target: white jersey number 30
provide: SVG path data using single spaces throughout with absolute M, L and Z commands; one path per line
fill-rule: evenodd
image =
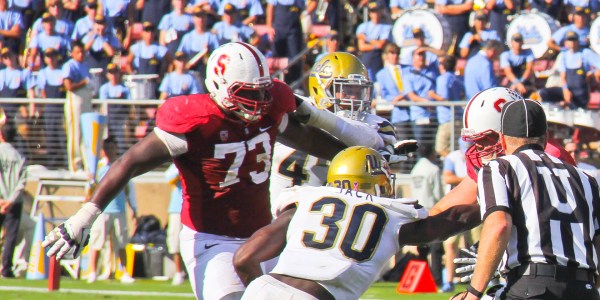
M 348 215 L 348 205 L 340 199 L 331 197 L 325 197 L 312 204 L 310 211 L 314 213 L 319 213 L 323 215 L 321 226 L 327 227 L 325 234 L 318 237 L 316 233 L 312 231 L 304 231 L 302 240 L 304 245 L 309 248 L 313 248 L 323 250 L 338 247 L 342 254 L 352 260 L 360 262 L 368 260 L 371 258 L 377 247 L 385 226 L 388 221 L 388 217 L 384 209 L 378 206 L 367 203 L 354 206 L 351 206 L 352 210 Z M 345 229 L 339 226 L 346 218 L 349 218 Z M 343 235 L 340 240 L 341 233 Z

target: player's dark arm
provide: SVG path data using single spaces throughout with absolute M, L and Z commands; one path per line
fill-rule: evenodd
M 399 243 L 402 245 L 428 243 L 438 241 L 442 241 L 461 232 L 474 228 L 481 223 L 479 207 L 476 203 L 469 205 L 460 205 L 454 206 L 434 216 L 430 216 L 425 219 L 402 225 L 399 231 Z
M 152 132 L 138 143 L 133 146 L 116 161 L 111 166 L 96 188 L 92 196 L 90 201 L 96 204 L 103 210 L 127 184 L 133 177 L 143 174 L 151 170 L 172 159 L 167 148 L 161 140 Z
M 296 210 L 294 207 L 285 211 L 271 224 L 262 228 L 253 234 L 236 252 L 233 259 L 233 263 L 237 274 L 242 281 L 246 286 L 253 280 L 263 275 L 260 263 L 278 256 L 282 251 L 286 244 L 286 235 L 288 226 Z
M 322 130 L 314 127 L 302 124 L 296 120 L 292 114 L 288 114 L 288 123 L 284 130 L 278 135 L 278 141 L 288 146 L 308 153 L 314 156 L 330 160 L 340 151 L 346 148 L 344 144 L 334 137 Z

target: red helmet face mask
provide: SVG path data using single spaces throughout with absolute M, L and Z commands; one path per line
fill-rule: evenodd
M 504 151 L 502 147 L 501 143 L 499 139 L 499 133 L 492 130 L 488 130 L 473 136 L 469 136 L 467 137 L 463 136 L 463 140 L 474 143 L 471 147 L 469 147 L 473 150 L 465 152 L 465 156 L 478 168 L 482 166 L 484 162 L 491 160 L 504 155 Z
M 233 112 L 237 111 L 240 113 L 240 117 L 245 116 L 249 117 L 244 119 L 250 122 L 258 122 L 263 116 L 267 114 L 272 104 L 272 98 L 269 89 L 272 85 L 272 83 L 266 84 L 253 84 L 240 82 L 236 82 L 228 88 L 228 96 L 227 101 L 232 105 L 228 108 Z

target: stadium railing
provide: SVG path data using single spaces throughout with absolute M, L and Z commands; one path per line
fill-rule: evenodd
M 64 129 L 57 132 L 48 132 L 45 128 L 45 116 L 43 112 L 38 115 L 29 117 L 28 119 L 18 118 L 16 122 L 19 129 L 19 136 L 16 142 L 16 146 L 28 159 L 30 165 L 41 165 L 50 170 L 67 169 L 65 136 Z M 122 126 L 118 132 L 110 132 L 118 141 L 120 155 L 151 131 L 155 125 L 155 112 L 163 101 L 159 100 L 112 100 L 94 99 L 92 103 L 95 111 L 105 114 L 112 108 L 119 106 L 123 108 L 121 112 L 113 113 L 109 116 L 108 123 L 118 121 Z M 456 112 L 453 116 L 456 121 L 462 121 L 462 108 L 468 103 L 464 101 L 451 101 L 447 102 L 415 103 L 411 102 L 401 102 L 396 106 L 407 107 L 414 105 L 428 107 L 435 116 L 435 106 L 447 106 Z M 50 99 L 0 98 L 0 106 L 7 103 L 20 104 L 26 108 L 31 104 L 35 104 L 41 111 L 44 104 L 64 104 L 66 99 Z M 375 110 L 378 115 L 388 118 L 393 107 L 380 100 Z M 460 127 L 456 125 L 451 145 L 452 150 L 458 148 L 456 142 L 460 134 Z M 425 134 L 424 142 L 435 143 L 436 130 Z M 399 169 L 404 173 L 411 169 Z M 104 135 L 104 138 L 108 133 L 108 125 Z

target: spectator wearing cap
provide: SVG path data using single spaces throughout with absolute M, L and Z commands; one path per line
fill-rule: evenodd
M 391 34 L 392 26 L 389 24 L 382 23 L 383 11 L 383 7 L 378 2 L 369 2 L 367 6 L 368 8 L 368 20 L 357 27 L 356 36 L 358 43 L 358 49 L 361 54 L 361 58 L 367 69 L 369 74 L 369 78 L 375 78 L 375 74 L 382 69 L 383 65 L 381 56 L 383 52 L 383 48 L 387 42 L 391 39 Z
M 219 44 L 224 44 L 230 42 L 235 42 L 239 41 L 248 43 L 254 31 L 254 30 L 248 26 L 243 24 L 237 16 L 237 10 L 232 4 L 227 4 L 225 7 L 224 13 L 221 18 L 221 21 L 215 23 L 211 30 L 217 37 Z
M 434 72 L 438 73 L 438 57 L 442 56 L 446 53 L 443 50 L 434 48 L 428 45 L 427 46 L 425 32 L 419 27 L 414 27 L 412 30 L 413 40 L 408 42 L 415 46 L 413 47 L 407 47 L 402 50 L 400 58 L 400 64 L 408 66 L 412 64 L 412 56 L 415 51 L 421 52 L 425 52 L 425 61 L 426 67 Z
M 572 30 L 566 33 L 565 44 L 566 50 L 561 53 L 562 56 L 556 61 L 560 75 L 561 87 L 553 87 L 541 89 L 539 94 L 543 101 L 556 102 L 563 106 L 571 107 L 586 108 L 589 101 L 589 79 L 593 76 L 596 81 L 600 81 L 600 56 L 593 51 L 587 48 L 581 48 L 580 43 L 580 39 L 577 33 Z
M 431 91 L 435 91 L 437 73 L 427 68 L 425 64 L 425 52 L 413 52 L 413 64 L 406 69 L 406 76 L 403 77 L 403 84 L 407 98 L 413 102 L 425 103 L 433 100 L 429 95 Z M 430 142 L 436 134 L 437 126 L 437 119 L 432 107 L 426 107 L 412 104 L 409 108 L 412 131 L 415 139 L 421 144 L 426 144 L 433 148 L 433 143 Z
M 487 25 L 488 17 L 484 11 L 480 10 L 476 12 L 472 29 L 463 36 L 459 44 L 460 54 L 460 58 L 469 58 L 477 53 L 488 40 L 496 40 L 502 43 L 502 40 L 498 34 L 495 30 L 487 29 Z
M 304 40 L 303 31 L 300 19 L 301 15 L 306 8 L 305 1 L 301 0 L 267 0 L 266 17 L 266 24 L 269 29 L 269 37 L 273 43 L 273 57 L 287 57 L 289 62 L 298 55 L 299 55 L 306 46 Z M 302 77 L 302 63 L 296 63 L 288 67 L 288 72 L 285 76 L 285 81 L 290 84 Z
M 143 23 L 142 39 L 130 47 L 127 59 L 127 70 L 129 73 L 146 74 L 163 74 L 167 67 L 172 62 L 172 57 L 165 46 L 159 45 L 155 40 L 155 27 L 149 22 L 147 21 Z
M 161 19 L 166 12 L 171 10 L 171 0 L 135 0 L 135 8 L 137 11 L 141 11 L 141 22 L 150 22 L 156 29 L 159 24 Z
M 108 104 L 108 130 L 109 136 L 113 136 L 116 142 L 119 155 L 125 152 L 127 147 L 126 140 L 126 132 L 125 128 L 129 114 L 129 108 L 132 106 L 120 104 Z M 107 71 L 106 76 L 108 81 L 102 85 L 99 90 L 99 99 L 116 99 L 127 100 L 131 98 L 129 88 L 123 85 L 120 69 L 117 65 L 110 63 L 107 67 Z
M 71 59 L 66 62 L 62 68 L 65 89 L 67 93 L 64 110 L 65 114 L 65 124 L 67 136 L 67 151 L 68 167 L 70 171 L 83 170 L 84 164 L 84 146 L 81 137 L 81 130 L 80 119 L 81 113 L 92 111 L 92 96 L 93 88 L 89 85 L 91 77 L 90 78 L 89 67 L 85 61 L 86 52 L 84 46 L 81 42 L 73 42 L 71 46 Z
M 396 19 L 407 9 L 411 9 L 417 7 L 426 7 L 427 5 L 426 1 L 424 0 L 390 0 L 389 2 L 389 6 L 391 11 L 391 15 L 392 19 Z
M 107 29 L 107 19 L 101 15 L 96 16 L 93 29 L 88 34 L 83 37 L 81 42 L 84 44 L 85 49 L 88 53 L 85 57 L 90 68 L 99 68 L 106 69 L 106 67 L 111 60 L 115 53 L 121 49 L 121 46 L 118 39 L 113 32 Z
M 8 47 L 15 53 L 19 51 L 20 43 L 24 42 L 25 35 L 20 34 L 28 27 L 24 27 L 24 23 L 21 14 L 12 10 L 8 6 L 7 0 L 0 0 L 0 47 Z
M 80 41 L 87 34 L 93 30 L 96 16 L 98 15 L 97 10 L 98 12 L 98 3 L 94 0 L 88 0 L 85 5 L 84 8 L 86 15 L 76 21 L 75 26 L 73 32 L 71 36 L 71 40 L 76 41 Z
M 55 24 L 54 29 L 57 34 L 65 36 L 66 38 L 70 38 L 72 34 L 74 27 L 73 22 L 63 17 L 63 8 L 61 0 L 46 0 L 45 5 L 47 12 L 55 18 Z M 34 23 L 31 28 L 31 40 L 38 34 L 44 31 L 43 26 L 43 14 L 42 17 L 38 18 Z
M 497 33 L 499 37 L 503 40 L 506 35 L 506 30 L 508 23 L 508 16 L 517 13 L 518 3 L 514 0 L 485 0 L 485 8 L 489 13 L 489 28 Z
M 243 21 L 241 22 L 245 25 L 251 26 L 251 24 L 255 23 L 258 17 L 265 14 L 263 7 L 260 0 L 223 0 L 220 5 L 218 11 L 218 15 L 224 15 L 225 6 L 228 4 L 232 4 L 236 8 L 238 12 L 238 17 Z
M 579 38 L 579 43 L 581 47 L 589 47 L 589 35 L 590 31 L 589 24 L 589 9 L 580 7 L 576 7 L 570 15 L 572 19 L 572 24 L 565 25 L 553 33 L 551 38 L 548 42 L 548 47 L 553 50 L 557 52 L 557 53 L 565 49 L 560 46 L 564 44 L 567 32 L 576 32 Z
M 66 36 L 59 34 L 55 31 L 55 17 L 48 13 L 44 13 L 42 17 L 43 32 L 39 33 L 33 38 L 31 40 L 28 46 L 29 52 L 29 56 L 27 60 L 29 66 L 33 67 L 38 54 L 43 55 L 47 49 L 52 48 L 58 51 L 58 52 L 62 57 L 66 57 L 68 52 L 70 49 L 70 40 Z M 42 56 L 42 67 L 46 65 Z
M 224 14 L 218 14 L 220 6 L 220 0 L 189 0 L 187 6 L 185 7 L 185 11 L 190 14 L 192 14 L 198 8 L 205 12 L 207 15 L 207 28 L 213 28 L 214 24 L 221 19 Z M 236 21 L 238 17 L 239 19 L 239 14 L 236 14 Z
M 509 82 L 509 87 L 517 91 L 526 97 L 532 92 L 535 87 L 531 79 L 533 72 L 533 66 L 535 58 L 531 49 L 523 49 L 523 36 L 519 32 L 513 34 L 510 41 L 510 49 L 504 52 L 500 56 L 500 67 L 504 72 L 505 76 Z
M 5 68 L 0 70 L 0 98 L 34 98 L 34 92 L 35 82 L 29 69 L 22 69 L 18 64 L 16 54 L 6 47 L 5 47 L 0 50 L 0 55 L 1 63 L 6 66 Z M 6 115 L 11 120 L 19 119 L 23 120 L 28 118 L 28 109 L 19 104 L 5 103 L 2 106 Z
M 179 51 L 175 55 L 175 59 L 173 62 L 173 71 L 166 75 L 159 86 L 160 96 L 161 100 L 181 95 L 185 95 L 202 93 L 201 88 L 194 76 L 186 70 L 187 55 L 183 52 Z
M 163 16 L 157 29 L 160 30 L 159 41 L 160 44 L 167 47 L 172 56 L 177 51 L 180 42 L 183 36 L 194 28 L 193 19 L 191 15 L 184 12 L 186 0 L 172 0 L 172 5 L 173 9 L 170 13 Z
M 199 82 L 204 84 L 204 78 L 206 78 L 206 66 L 205 62 L 209 55 L 213 51 L 219 46 L 219 42 L 217 36 L 211 32 L 207 30 L 206 25 L 207 15 L 202 9 L 197 9 L 194 13 L 193 18 L 194 28 L 195 29 L 184 35 L 179 46 L 178 51 L 185 53 L 189 60 L 187 61 L 186 68 L 188 70 L 192 70 Z
M 64 85 L 64 81 L 60 53 L 53 48 L 49 48 L 45 50 L 44 59 L 46 67 L 41 69 L 38 73 L 37 80 L 37 90 L 40 98 L 63 99 L 66 97 L 66 91 Z M 66 144 L 66 139 L 64 129 L 64 104 L 46 103 L 40 110 L 44 120 L 44 127 L 45 139 L 47 147 L 52 143 L 60 145 L 63 151 L 65 150 L 62 145 Z M 56 148 L 52 151 L 59 151 Z
M 376 73 L 376 82 L 378 83 L 380 96 L 385 101 L 393 105 L 390 121 L 395 126 L 396 135 L 398 140 L 413 139 L 410 117 L 409 107 L 402 106 L 395 106 L 398 102 L 408 101 L 404 86 L 404 80 L 407 75 L 407 70 L 403 68 L 399 63 L 400 47 L 393 43 L 387 43 L 383 50 L 382 59 L 384 66 L 380 71 Z
M 435 10 L 444 16 L 449 23 L 452 34 L 453 34 L 452 39 L 457 41 L 469 31 L 469 16 L 473 8 L 473 0 L 435 0 Z M 456 53 L 457 46 L 456 49 L 450 49 L 451 53 Z
M 340 51 L 340 38 L 339 34 L 337 30 L 332 30 L 326 35 L 325 44 L 325 50 L 321 53 L 315 58 L 315 62 L 319 61 L 320 59 L 326 55 L 326 54 L 335 52 Z
M 493 67 L 493 63 L 498 57 L 503 50 L 503 44 L 496 40 L 488 40 L 483 47 L 483 49 L 479 50 L 475 55 L 468 59 L 466 64 L 464 74 L 465 91 L 466 99 L 470 99 L 481 91 L 490 88 L 499 86 L 498 81 L 495 75 Z
M 440 74 L 436 79 L 435 91 L 430 92 L 429 95 L 434 101 L 460 101 L 464 99 L 464 84 L 461 78 L 455 75 L 456 59 L 454 56 L 448 55 L 440 58 L 439 70 Z M 460 133 L 453 134 L 454 128 L 461 128 L 462 124 L 461 116 L 463 116 L 462 109 L 456 107 L 453 109 L 446 106 L 436 106 L 438 125 L 435 142 L 435 150 L 443 159 L 452 149 L 451 140 Z
M 100 6 L 102 9 L 102 13 L 110 27 L 114 28 L 119 41 L 122 43 L 125 49 L 129 48 L 131 40 L 131 35 L 135 10 L 134 11 L 135 6 L 131 0 L 100 0 Z

